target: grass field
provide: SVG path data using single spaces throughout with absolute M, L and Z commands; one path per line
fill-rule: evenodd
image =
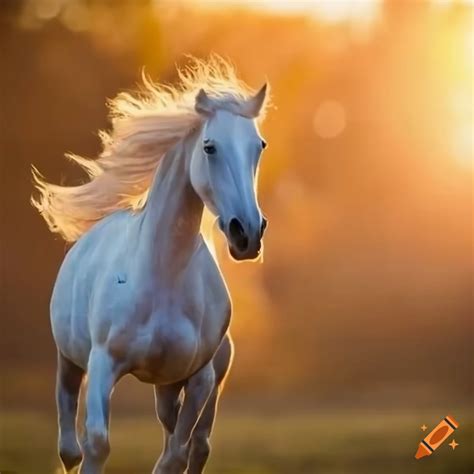
M 289 414 L 236 413 L 227 409 L 220 412 L 213 438 L 213 450 L 206 474 L 412 474 L 469 474 L 473 472 L 473 425 L 467 413 L 453 413 L 461 425 L 454 437 L 460 446 L 454 451 L 445 443 L 432 456 L 416 461 L 413 455 L 422 436 L 420 425 L 424 423 L 431 429 L 446 414 L 429 412 L 413 414 L 402 411 L 390 413 L 347 411 L 321 414 L 312 412 Z M 1 414 L 0 473 L 13 472 L 21 474 L 51 474 L 59 467 L 55 451 L 56 435 L 55 417 L 50 414 L 24 413 Z M 111 435 L 112 452 L 106 470 L 107 474 L 140 474 L 150 473 L 161 446 L 161 429 L 151 416 L 116 416 L 112 418 Z

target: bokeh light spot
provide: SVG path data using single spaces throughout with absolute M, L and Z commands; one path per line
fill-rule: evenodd
M 346 126 L 346 113 L 342 104 L 336 101 L 328 100 L 321 103 L 316 111 L 313 122 L 314 129 L 317 135 L 323 138 L 335 138 L 343 132 Z
M 79 32 L 87 29 L 88 23 L 88 11 L 82 4 L 73 2 L 67 5 L 62 15 L 62 20 L 65 26 L 72 31 Z
M 38 17 L 43 20 L 48 20 L 53 18 L 59 13 L 61 5 L 58 0 L 38 0 L 35 5 L 36 9 L 36 13 Z

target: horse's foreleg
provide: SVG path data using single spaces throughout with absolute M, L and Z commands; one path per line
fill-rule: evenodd
M 180 382 L 178 383 L 161 386 L 155 385 L 154 389 L 155 393 L 155 406 L 156 414 L 163 427 L 164 436 L 163 455 L 168 446 L 169 438 L 173 432 L 174 432 L 179 412 L 182 404 L 180 398 L 182 389 L 184 384 Z
M 119 377 L 119 369 L 118 365 L 112 358 L 104 348 L 94 348 L 91 352 L 89 359 L 87 374 L 88 382 L 86 402 L 85 439 L 83 445 L 83 450 L 84 458 L 80 468 L 80 474 L 101 474 L 110 450 L 108 433 L 109 423 L 109 412 L 110 398 L 113 388 Z
M 201 474 L 203 471 L 210 453 L 210 438 L 216 414 L 218 401 L 224 382 L 226 376 L 230 368 L 233 354 L 233 346 L 229 336 L 226 336 L 213 359 L 213 365 L 215 372 L 216 379 L 215 386 L 208 400 L 204 410 L 192 434 L 191 448 L 189 462 L 188 474 Z
M 187 468 L 191 436 L 194 429 L 210 396 L 215 385 L 215 376 L 214 369 L 211 361 L 188 380 L 185 387 L 185 395 L 182 407 L 179 413 L 175 428 L 173 434 L 169 437 L 168 444 L 168 448 L 161 457 L 154 469 L 154 474 L 183 474 Z
M 59 435 L 58 445 L 60 458 L 67 473 L 81 462 L 82 456 L 80 448 L 77 440 L 76 429 L 76 421 L 79 392 L 84 373 L 83 369 L 77 366 L 67 359 L 58 351 L 58 358 L 56 388 L 56 400 L 58 413 Z
M 189 457 L 189 461 L 188 474 L 200 474 L 202 473 L 210 453 L 210 437 L 215 417 L 217 407 L 217 403 L 219 395 L 218 388 L 214 387 L 210 397 L 192 435 L 191 446 Z

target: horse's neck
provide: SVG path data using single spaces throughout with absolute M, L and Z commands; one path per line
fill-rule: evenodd
M 146 263 L 152 265 L 152 271 L 171 279 L 178 277 L 183 268 L 185 268 L 196 248 L 198 240 L 203 209 L 203 203 L 192 187 L 189 175 L 189 162 L 196 140 L 196 133 L 179 143 L 164 156 L 154 178 L 144 211 L 141 232 L 142 241 L 139 246 L 144 250 Z

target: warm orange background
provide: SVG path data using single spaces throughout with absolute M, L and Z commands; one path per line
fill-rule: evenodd
M 260 172 L 260 198 L 270 223 L 265 239 L 264 265 L 234 264 L 228 259 L 221 239 L 216 246 L 236 304 L 232 327 L 238 352 L 225 395 L 227 406 L 273 405 L 289 411 L 305 407 L 406 408 L 431 407 L 440 410 L 439 419 L 467 403 L 472 395 L 472 279 L 473 41 L 472 5 L 462 1 L 367 1 L 355 6 L 347 2 L 254 2 L 236 9 L 229 3 L 122 1 L 112 3 L 75 0 L 0 1 L 0 85 L 2 212 L 1 363 L 2 405 L 5 410 L 38 408 L 52 410 L 55 353 L 48 322 L 49 295 L 66 246 L 51 234 L 28 202 L 32 189 L 29 168 L 32 162 L 53 182 L 78 183 L 85 177 L 61 156 L 67 151 L 94 157 L 100 150 L 96 130 L 107 127 L 105 99 L 137 85 L 142 65 L 152 78 L 172 82 L 176 79 L 175 64 L 186 64 L 185 53 L 203 57 L 214 51 L 230 59 L 248 84 L 258 88 L 266 78 L 271 84 L 274 104 L 262 129 L 268 144 Z M 141 410 L 151 393 L 131 381 L 126 392 L 118 395 L 117 409 Z

